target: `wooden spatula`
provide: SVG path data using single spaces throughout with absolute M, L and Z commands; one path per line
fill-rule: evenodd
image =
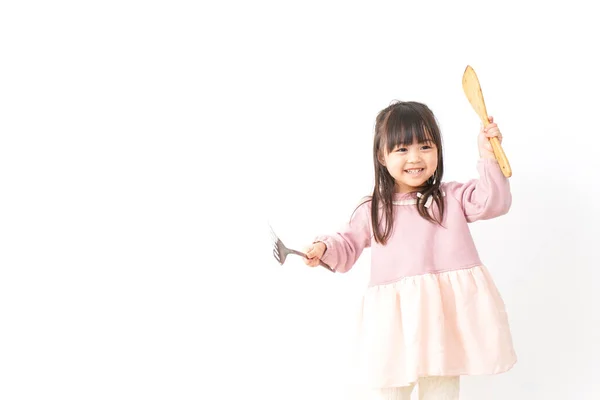
M 467 66 L 462 80 L 463 89 L 468 100 L 480 118 L 484 125 L 490 124 L 482 92 L 479 81 L 475 72 L 471 66 Z M 512 176 L 512 171 L 510 165 L 499 141 L 495 136 L 494 138 L 489 139 L 495 156 L 500 166 L 504 176 L 508 178 Z

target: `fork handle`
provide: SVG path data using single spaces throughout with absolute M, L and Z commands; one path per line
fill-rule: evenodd
M 300 256 L 304 258 L 307 258 L 306 254 L 299 251 L 294 250 L 290 249 L 290 253 Z M 320 259 L 319 264 L 327 269 L 332 272 L 336 272 L 330 266 L 321 260 Z

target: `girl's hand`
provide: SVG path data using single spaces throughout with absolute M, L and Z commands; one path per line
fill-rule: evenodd
M 304 253 L 308 256 L 304 260 L 305 264 L 311 267 L 314 267 L 318 265 L 322 257 L 326 250 L 326 245 L 322 242 L 317 242 L 305 248 Z
M 501 144 L 502 141 L 502 135 L 496 123 L 493 122 L 493 117 L 489 116 L 490 123 L 485 126 L 481 126 L 481 128 L 478 139 L 479 150 L 479 154 L 481 158 L 487 158 L 496 159 L 490 142 L 488 138 L 497 137 Z

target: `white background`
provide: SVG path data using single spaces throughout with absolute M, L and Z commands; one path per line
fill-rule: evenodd
M 600 393 L 600 332 L 597 245 L 599 235 L 598 76 L 597 14 L 583 2 L 338 2 L 231 2 L 218 5 L 179 1 L 5 2 L 0 7 L 0 396 L 1 400 L 34 399 L 359 399 L 347 372 L 355 312 L 368 278 L 368 253 L 345 275 L 309 268 L 293 257 L 282 268 L 272 259 L 267 232 L 268 220 L 288 246 L 302 248 L 318 233 L 332 232 L 346 222 L 359 199 L 372 189 L 371 139 L 375 115 L 393 99 L 425 101 L 438 117 L 445 141 L 446 180 L 469 180 L 476 175 L 478 119 L 462 93 L 461 78 L 467 63 L 479 74 L 489 113 L 495 117 L 505 137 L 504 147 L 512 166 L 513 207 L 506 217 L 471 225 L 475 241 L 507 304 L 519 362 L 511 372 L 499 376 L 463 378 L 461 399 L 597 399 Z

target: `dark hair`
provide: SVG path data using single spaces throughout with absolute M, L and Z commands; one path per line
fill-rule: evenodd
M 385 244 L 391 235 L 394 221 L 394 210 L 393 199 L 395 191 L 395 181 L 385 166 L 380 163 L 379 158 L 382 151 L 391 152 L 396 146 L 412 144 L 415 138 L 419 144 L 430 141 L 434 142 L 437 148 L 438 163 L 437 168 L 432 177 L 423 186 L 421 192 L 422 196 L 417 199 L 417 208 L 420 215 L 427 220 L 433 223 L 441 224 L 444 214 L 444 204 L 440 188 L 443 172 L 443 156 L 441 134 L 434 115 L 430 109 L 424 104 L 416 102 L 405 102 L 397 101 L 379 112 L 376 119 L 373 149 L 373 157 L 375 177 L 375 183 L 373 193 L 369 200 L 372 201 L 371 218 L 374 236 L 378 243 Z M 431 215 L 425 205 L 431 195 L 439 211 L 437 218 Z M 383 215 L 380 211 L 381 207 Z

